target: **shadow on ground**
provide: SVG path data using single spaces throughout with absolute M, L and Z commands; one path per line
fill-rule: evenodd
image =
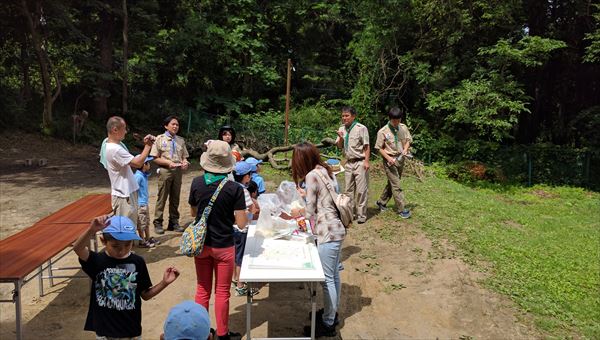
M 251 323 L 252 337 L 302 337 L 304 326 L 310 325 L 309 312 L 311 311 L 310 294 L 307 284 L 299 283 L 270 283 L 268 289 L 268 295 L 263 288 L 260 293 L 254 297 L 251 314 L 252 318 Z M 365 307 L 371 305 L 371 298 L 364 297 L 362 291 L 359 286 L 342 283 L 342 296 L 345 308 L 340 311 L 340 325 L 337 333 L 344 325 L 344 319 L 358 313 Z M 239 325 L 232 331 L 239 332 L 246 337 L 246 304 L 241 304 L 230 309 L 230 325 Z M 320 284 L 315 285 L 317 296 L 317 310 L 323 306 L 322 299 L 322 289 Z M 266 334 L 263 333 L 266 326 Z M 338 333 L 337 339 L 341 339 Z

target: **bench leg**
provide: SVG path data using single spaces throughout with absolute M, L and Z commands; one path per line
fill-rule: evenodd
M 52 259 L 51 259 L 49 260 L 48 261 L 48 274 L 50 287 L 53 287 L 54 285 L 53 278 L 52 263 Z
M 14 282 L 15 288 L 13 295 L 13 301 L 15 304 L 15 308 L 16 330 L 16 340 L 22 340 L 22 323 L 21 316 L 22 312 L 21 307 L 22 309 L 21 302 L 21 290 L 22 282 L 23 281 L 19 280 Z
M 43 285 L 43 266 L 40 266 L 39 271 L 39 280 L 38 278 L 39 284 L 39 295 L 41 298 L 44 294 Z

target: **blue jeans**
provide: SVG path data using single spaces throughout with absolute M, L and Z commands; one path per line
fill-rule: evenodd
M 337 312 L 341 295 L 341 283 L 339 269 L 341 255 L 342 241 L 334 241 L 330 242 L 324 243 L 318 245 L 318 251 L 321 263 L 323 268 L 325 279 L 324 283 L 322 284 L 323 288 L 324 308 L 323 323 L 328 326 L 332 326 L 334 322 L 336 312 Z

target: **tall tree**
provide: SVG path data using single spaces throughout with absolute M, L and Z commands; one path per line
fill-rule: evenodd
M 54 103 L 61 92 L 61 81 L 56 69 L 52 68 L 52 63 L 47 52 L 47 44 L 41 31 L 42 27 L 46 21 L 43 12 L 42 0 L 36 0 L 33 4 L 33 11 L 32 13 L 26 0 L 21 0 L 21 8 L 22 14 L 26 21 L 37 58 L 40 70 L 44 95 L 44 106 L 42 118 L 42 128 L 48 133 L 52 127 L 53 121 L 53 116 L 52 112 Z M 55 89 L 52 85 L 51 73 L 54 73 L 55 79 Z
M 122 116 L 126 116 L 128 109 L 128 102 L 127 104 L 128 96 L 128 54 L 129 50 L 128 45 L 128 19 L 127 0 L 122 0 L 123 22 L 123 28 L 122 32 L 123 38 L 123 59 L 122 82 Z
M 99 55 L 99 60 L 97 77 L 94 92 L 94 114 L 99 119 L 105 119 L 108 114 L 108 98 L 111 96 L 110 85 L 113 78 L 113 44 L 115 37 L 117 25 L 117 18 L 115 14 L 116 6 L 116 0 L 110 0 L 102 3 L 99 15 L 100 19 L 99 28 L 97 36 Z

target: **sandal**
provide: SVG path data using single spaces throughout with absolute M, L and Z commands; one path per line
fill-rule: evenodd
M 243 286 L 245 287 L 240 288 L 236 287 L 235 290 L 236 291 L 235 295 L 238 296 L 244 296 L 248 294 L 248 289 L 246 285 Z M 260 292 L 259 289 L 255 288 L 250 288 L 250 295 L 252 296 L 256 295 Z

